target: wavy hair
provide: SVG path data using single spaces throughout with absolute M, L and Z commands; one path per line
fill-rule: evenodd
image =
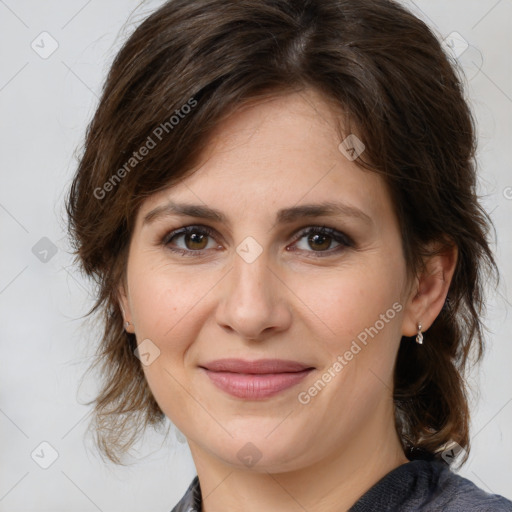
M 339 111 L 343 134 L 356 133 L 367 149 L 355 162 L 361 167 L 380 174 L 387 183 L 400 224 L 408 271 L 417 272 L 431 241 L 457 245 L 459 256 L 445 307 L 426 334 L 426 343 L 420 347 L 403 337 L 396 362 L 394 396 L 397 432 L 410 459 L 418 449 L 435 457 L 451 441 L 469 449 L 469 413 L 465 369 L 483 354 L 484 283 L 489 275 L 497 273 L 488 238 L 492 225 L 477 196 L 475 122 L 464 96 L 463 79 L 429 26 L 392 0 L 175 0 L 165 3 L 138 26 L 116 56 L 108 74 L 96 112 L 88 126 L 78 166 L 66 202 L 71 240 L 81 269 L 97 283 L 97 299 L 91 311 L 102 322 L 103 332 L 93 366 L 100 369 L 100 389 L 93 402 L 93 426 L 99 451 L 118 464 L 146 427 L 163 425 L 165 417 L 148 387 L 139 361 L 134 355 L 136 337 L 125 332 L 116 290 L 125 273 L 128 247 L 137 211 L 144 199 L 185 177 L 219 123 L 243 104 L 267 96 L 314 88 Z

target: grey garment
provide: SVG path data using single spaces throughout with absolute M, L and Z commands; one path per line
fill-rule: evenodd
M 171 512 L 201 512 L 202 505 L 202 501 L 199 481 L 197 475 L 192 481 L 184 495 L 177 505 L 173 508 Z
M 349 512 L 411 512 L 415 511 L 428 512 L 512 512 L 512 502 L 501 496 L 485 492 L 470 481 L 451 471 L 445 463 L 437 460 L 414 460 L 395 469 L 386 475 L 372 487 L 350 508 Z M 196 475 L 183 497 L 177 505 L 171 512 L 201 512 L 201 494 L 199 482 Z
M 370 489 L 350 508 L 349 512 L 411 512 L 415 511 L 432 512 L 512 512 L 512 502 L 499 495 L 486 493 L 472 482 L 451 471 L 448 465 L 438 460 L 414 460 L 397 468 L 386 475 Z

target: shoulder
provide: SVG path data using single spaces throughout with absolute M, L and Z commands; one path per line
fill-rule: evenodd
M 355 503 L 350 512 L 495 512 L 512 512 L 512 502 L 499 495 L 486 492 L 467 479 L 453 472 L 445 463 L 435 460 L 414 460 L 397 468 L 386 475 L 372 487 Z
M 433 502 L 437 508 L 431 510 L 443 510 L 449 512 L 492 512 L 512 512 L 512 502 L 500 495 L 489 493 L 480 488 L 471 481 L 453 472 L 445 465 L 439 462 L 435 462 L 442 467 L 438 471 L 439 476 L 437 482 L 436 491 L 437 495 L 433 496 Z
M 171 512 L 200 512 L 202 509 L 202 502 L 200 485 L 199 481 L 198 476 L 195 476 L 184 495 Z

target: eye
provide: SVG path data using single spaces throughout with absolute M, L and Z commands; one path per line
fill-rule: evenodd
M 286 251 L 301 251 L 315 257 L 327 256 L 340 252 L 348 247 L 354 247 L 352 239 L 343 233 L 337 230 L 323 226 L 314 226 L 303 229 L 299 232 L 291 246 L 286 247 Z M 161 242 L 165 247 L 174 252 L 186 256 L 202 256 L 207 250 L 223 248 L 217 242 L 214 237 L 214 230 L 206 226 L 191 225 L 183 227 L 168 233 L 164 236 Z
M 180 253 L 184 255 L 188 255 L 193 252 L 201 254 L 203 250 L 218 248 L 219 244 L 213 239 L 213 230 L 205 226 L 187 226 L 171 232 L 164 236 L 162 243 L 172 251 Z
M 350 237 L 339 231 L 326 227 L 316 226 L 303 229 L 298 235 L 293 245 L 286 250 L 298 250 L 313 253 L 319 253 L 314 256 L 330 255 L 341 251 L 348 247 L 353 247 L 354 244 Z

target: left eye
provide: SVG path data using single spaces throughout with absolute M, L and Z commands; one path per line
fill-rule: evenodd
M 321 227 L 315 227 L 313 228 L 309 228 L 301 232 L 295 243 L 296 249 L 306 251 L 319 253 L 324 252 L 333 252 L 333 244 L 338 244 L 334 246 L 334 251 L 344 247 L 350 247 L 353 243 L 347 236 L 340 232 L 331 228 Z

